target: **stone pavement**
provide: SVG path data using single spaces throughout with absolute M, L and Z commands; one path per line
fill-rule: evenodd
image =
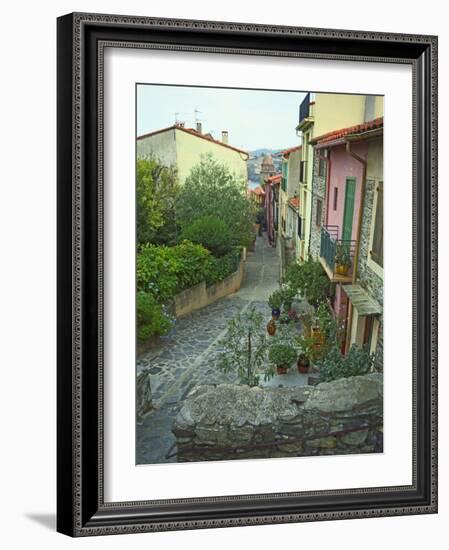
M 279 264 L 276 250 L 270 247 L 265 236 L 257 238 L 255 252 L 249 253 L 245 265 L 245 276 L 240 290 L 234 294 L 178 320 L 170 333 L 161 339 L 161 347 L 142 355 L 137 362 L 137 371 L 148 370 L 150 375 L 154 408 L 137 427 L 137 464 L 154 463 L 164 463 L 177 460 L 174 452 L 175 439 L 171 432 L 172 423 L 181 405 L 182 401 L 194 386 L 202 384 L 239 383 L 234 373 L 224 374 L 216 365 L 218 355 L 221 350 L 220 343 L 226 333 L 228 321 L 252 305 L 269 320 L 270 310 L 267 300 L 272 291 L 277 288 L 279 277 Z

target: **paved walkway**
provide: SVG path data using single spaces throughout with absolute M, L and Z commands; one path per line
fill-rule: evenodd
M 193 387 L 199 384 L 215 384 L 227 382 L 238 382 L 234 373 L 225 374 L 216 365 L 221 340 L 225 336 L 229 320 L 252 305 L 269 320 L 270 312 L 267 300 L 272 291 L 277 288 L 279 276 L 279 264 L 276 250 L 269 246 L 265 236 L 257 238 L 255 251 L 248 254 L 245 266 L 245 277 L 240 290 L 234 294 L 178 320 L 170 333 L 161 339 L 161 349 L 141 355 L 137 363 L 137 371 L 150 370 L 152 391 L 155 409 L 146 416 L 141 424 L 137 426 L 137 464 L 177 461 L 175 455 L 167 459 L 166 456 L 174 452 L 175 439 L 171 432 L 171 425 L 185 397 Z

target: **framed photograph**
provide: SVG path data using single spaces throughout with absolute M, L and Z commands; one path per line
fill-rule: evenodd
M 437 512 L 437 37 L 430 36 L 78 13 L 58 18 L 58 532 L 80 536 L 430 513 Z

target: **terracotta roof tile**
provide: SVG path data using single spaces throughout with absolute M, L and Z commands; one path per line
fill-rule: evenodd
M 380 117 L 373 120 L 360 124 L 332 131 L 322 135 L 314 138 L 312 141 L 315 144 L 320 143 L 320 144 L 337 140 L 351 135 L 363 133 L 372 130 L 383 128 L 383 117 Z
M 188 128 L 175 124 L 175 125 L 144 134 L 137 137 L 137 140 L 141 140 L 167 131 L 174 130 L 179 130 L 184 132 L 206 140 L 216 144 L 246 155 L 249 157 L 249 153 L 248 152 L 225 143 L 221 141 L 215 139 L 209 134 L 202 134 L 196 130 L 192 128 Z
M 287 156 L 291 153 L 299 150 L 303 147 L 300 145 L 298 146 L 287 149 L 283 151 L 282 152 L 283 156 Z
M 300 200 L 298 197 L 293 197 L 288 200 L 289 204 L 296 209 L 297 208 L 299 208 Z
M 276 174 L 276 175 L 265 178 L 265 180 L 268 184 L 273 183 L 273 184 L 277 184 L 281 182 L 282 176 L 281 174 Z

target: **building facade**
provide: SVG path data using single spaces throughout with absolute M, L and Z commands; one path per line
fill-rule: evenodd
M 263 158 L 260 169 L 260 179 L 262 184 L 264 182 L 266 178 L 276 175 L 276 170 L 274 165 L 272 155 L 268 154 L 263 157 Z
M 375 358 L 377 368 L 381 369 L 383 357 L 382 313 L 383 309 L 383 117 L 365 123 L 337 130 L 311 140 L 314 147 L 313 194 L 311 225 L 310 254 L 320 261 L 334 288 L 333 310 L 345 322 L 345 352 L 355 343 L 359 346 L 368 345 Z
M 267 234 L 268 240 L 271 246 L 276 246 L 278 237 L 279 223 L 279 202 L 280 186 L 282 177 L 280 174 L 265 178 L 265 184 L 264 188 L 265 192 L 265 208 L 266 218 Z
M 285 262 L 288 263 L 296 259 L 297 225 L 297 221 L 299 205 L 299 177 L 301 153 L 301 145 L 282 151 L 282 171 L 281 184 L 279 194 L 279 212 L 280 228 L 278 238 L 283 240 L 280 244 L 285 250 L 285 254 L 280 255 L 282 261 L 285 255 Z M 282 265 L 280 270 L 284 271 L 286 266 Z M 291 204 L 291 198 L 295 200 Z
M 215 160 L 224 165 L 238 178 L 247 181 L 247 161 L 250 154 L 240 149 L 229 145 L 227 132 L 223 132 L 222 141 L 215 140 L 210 134 L 204 134 L 197 130 L 190 128 L 185 128 L 181 123 L 173 126 L 142 135 L 137 138 L 137 158 L 154 157 L 163 165 L 176 167 L 180 184 L 184 183 L 192 168 L 200 162 L 202 156 L 212 155 Z
M 312 203 L 314 199 L 313 195 L 314 151 L 311 143 L 315 136 L 320 136 L 334 129 L 346 127 L 377 118 L 383 115 L 383 97 L 345 94 L 308 93 L 302 102 L 299 109 L 299 122 L 296 129 L 302 140 L 302 150 L 300 172 L 300 214 L 304 226 L 303 238 L 299 240 L 297 260 L 302 261 L 308 259 L 311 240 L 311 229 L 313 225 L 312 214 Z

